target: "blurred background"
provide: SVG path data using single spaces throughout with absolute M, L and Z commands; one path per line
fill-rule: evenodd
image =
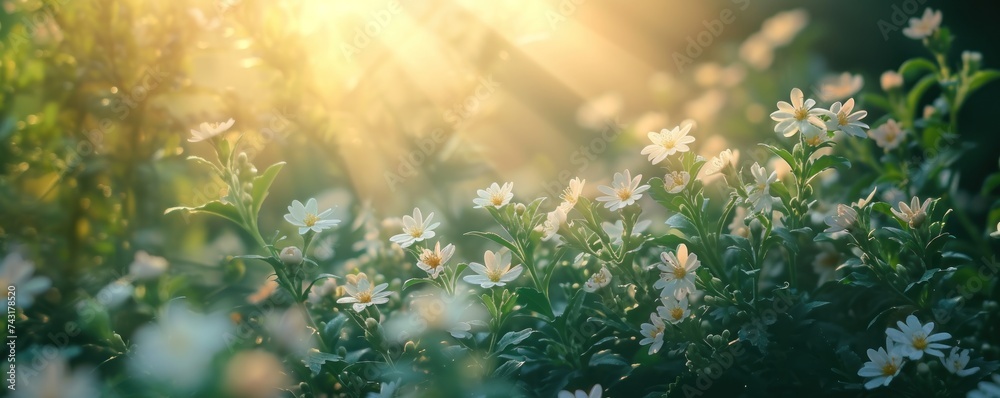
M 123 335 L 150 318 L 157 302 L 182 294 L 222 307 L 255 291 L 265 277 L 266 266 L 227 260 L 250 250 L 252 240 L 222 220 L 163 213 L 168 207 L 199 204 L 222 197 L 225 185 L 204 168 L 185 160 L 189 155 L 212 156 L 210 146 L 186 142 L 199 123 L 236 119 L 229 138 L 243 134 L 244 149 L 259 169 L 279 161 L 287 162 L 265 203 L 260 222 L 265 237 L 275 230 L 294 233 L 282 219 L 290 202 L 315 197 L 345 221 L 336 235 L 315 246 L 334 272 L 342 272 L 378 238 L 387 218 L 410 213 L 414 206 L 437 213 L 445 235 L 461 243 L 461 233 L 485 222 L 486 214 L 471 212 L 475 190 L 495 181 L 514 181 L 515 201 L 556 195 L 572 177 L 587 178 L 589 196 L 617 171 L 660 173 L 640 154 L 648 133 L 694 120 L 695 151 L 708 158 L 727 148 L 740 149 L 744 160 L 768 161 L 755 144 L 776 138 L 769 115 L 794 86 L 827 107 L 841 90 L 860 100 L 862 92 L 880 92 L 878 76 L 912 57 L 927 55 L 920 43 L 901 35 L 907 20 L 929 7 L 941 10 L 956 39 L 953 48 L 980 51 L 986 68 L 998 66 L 1000 27 L 994 20 L 1000 9 L 996 1 L 855 1 L 819 2 L 732 0 L 701 1 L 509 0 L 360 1 L 284 0 L 69 1 L 2 0 L 0 30 L 0 254 L 22 252 L 54 285 L 40 294 L 34 309 L 56 326 L 72 298 L 91 295 L 124 272 L 140 249 L 167 258 L 175 277 L 157 289 L 134 294 L 158 297 L 114 324 Z M 998 103 L 976 99 L 998 98 L 1000 85 L 990 85 L 974 96 L 960 114 L 961 140 L 975 144 L 960 164 L 969 212 L 984 226 L 990 198 L 977 195 L 983 177 L 996 170 Z M 860 76 L 862 83 L 830 81 L 845 72 Z M 405 262 L 386 258 L 387 268 Z M 873 108 L 869 122 L 882 116 Z

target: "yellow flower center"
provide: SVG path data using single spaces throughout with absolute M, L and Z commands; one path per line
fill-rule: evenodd
M 891 362 L 889 362 L 882 366 L 881 372 L 882 371 L 882 376 L 890 376 L 895 375 L 898 369 L 898 367 L 895 363 Z
M 622 201 L 626 201 L 631 198 L 632 194 L 633 191 L 632 191 L 631 187 L 626 186 L 617 189 L 617 194 L 620 200 Z
M 411 229 L 409 233 L 410 237 L 417 238 L 421 237 L 424 231 L 423 228 L 418 227 L 414 227 L 416 228 Z
M 814 135 L 816 136 L 809 137 L 805 140 L 808 145 L 815 146 L 819 145 L 822 141 L 822 139 L 821 135 Z
M 673 272 L 672 272 L 675 279 L 680 279 L 684 278 L 687 274 L 687 270 L 683 267 L 674 265 Z
M 306 215 L 303 220 L 303 222 L 307 227 L 311 227 L 315 225 L 319 220 L 319 216 L 309 213 L 311 214 L 306 214 Z
M 674 173 L 672 174 L 673 186 L 675 187 L 684 185 L 683 176 L 679 173 Z
M 362 291 L 357 293 L 356 299 L 357 299 L 359 303 L 367 303 L 371 302 L 372 296 L 372 292 L 370 291 Z
M 838 120 L 838 124 L 842 126 L 847 126 L 849 123 L 846 113 L 841 112 L 840 114 L 839 112 L 837 116 Z
M 493 269 L 487 268 L 487 271 L 486 276 L 493 282 L 499 282 L 501 277 L 502 275 L 503 277 L 503 272 L 499 269 Z
M 654 328 L 650 333 L 650 338 L 656 339 L 655 338 L 658 336 L 663 333 L 664 329 L 662 328 Z
M 493 194 L 491 197 L 491 202 L 493 205 L 498 207 L 502 205 L 503 201 L 504 198 L 499 194 Z
M 593 280 L 595 284 L 602 284 L 606 283 L 607 279 L 603 273 L 599 273 L 594 275 Z
M 808 116 L 808 111 L 809 110 L 804 107 L 796 109 L 795 108 L 794 116 L 796 120 L 800 121 L 805 120 Z
M 432 268 L 438 267 L 441 263 L 441 257 L 437 254 L 433 252 L 429 251 L 425 251 L 421 257 L 421 261 L 428 266 Z
M 661 145 L 664 149 L 669 150 L 674 149 L 677 139 L 678 138 L 671 136 L 664 137 L 662 141 L 661 140 Z
M 671 308 L 670 313 L 671 317 L 675 320 L 679 320 L 683 317 L 684 311 L 682 308 L 676 307 L 672 309 Z
M 920 335 L 915 337 L 914 336 L 912 343 L 913 347 L 919 350 L 924 350 L 928 345 L 927 341 L 925 336 Z

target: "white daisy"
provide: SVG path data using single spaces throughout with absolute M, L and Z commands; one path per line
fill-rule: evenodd
M 930 36 L 939 28 L 943 18 L 943 16 L 940 10 L 935 11 L 930 8 L 927 8 L 921 18 L 911 18 L 909 21 L 909 27 L 903 29 L 903 33 L 906 37 L 917 40 L 920 40 Z
M 612 276 L 609 270 L 603 265 L 599 272 L 592 275 L 584 285 L 583 290 L 589 292 L 594 292 L 606 286 L 610 283 Z
M 690 316 L 689 302 L 687 297 L 683 297 L 679 299 L 669 296 L 662 298 L 663 305 L 657 308 L 658 315 L 664 320 L 672 324 L 676 324 L 679 323 Z
M 462 279 L 471 284 L 478 284 L 484 288 L 490 288 L 496 286 L 503 287 L 508 283 L 513 281 L 522 273 L 523 269 L 521 265 L 511 267 L 511 262 L 510 253 L 505 250 L 500 251 L 496 253 L 487 250 L 484 255 L 484 264 L 481 264 L 473 262 L 469 264 L 469 268 L 474 271 L 477 275 L 467 275 Z
M 476 192 L 480 196 L 472 201 L 477 205 L 473 208 L 483 208 L 488 206 L 492 206 L 496 208 L 500 208 L 509 203 L 513 196 L 512 190 L 513 186 L 513 182 L 506 182 L 502 187 L 497 183 L 495 182 L 485 190 L 481 189 Z
M 672 171 L 664 176 L 664 187 L 667 192 L 673 194 L 679 193 L 686 187 L 690 180 L 690 174 L 685 171 Z
M 681 244 L 677 246 L 676 255 L 671 252 L 662 252 L 661 257 L 662 262 L 656 265 L 661 270 L 660 279 L 654 283 L 654 288 L 658 289 L 662 289 L 660 296 L 665 297 L 673 296 L 678 299 L 683 298 L 691 292 L 695 290 L 695 270 L 701 265 L 695 253 L 689 253 L 685 244 Z
M 790 137 L 801 131 L 806 132 L 813 130 L 824 128 L 824 122 L 818 117 L 824 113 L 822 109 L 812 109 L 816 102 L 814 99 L 804 99 L 804 94 L 799 88 L 793 88 L 790 93 L 791 99 L 791 103 L 780 101 L 777 103 L 778 111 L 773 112 L 770 116 L 774 121 L 778 122 L 773 131 L 781 133 L 786 137 Z
M 836 101 L 840 101 L 853 95 L 860 91 L 863 86 L 863 78 L 860 74 L 855 75 L 846 72 L 835 76 L 829 76 L 821 80 L 819 84 L 819 96 L 820 100 L 825 102 Z
M 191 312 L 184 301 L 176 300 L 165 307 L 157 322 L 142 326 L 133 334 L 134 350 L 128 359 L 130 363 L 129 369 L 137 377 L 169 383 L 175 388 L 182 390 L 190 390 L 200 385 L 213 368 L 212 364 L 215 354 L 227 346 L 227 336 L 232 337 L 232 324 L 228 317 L 218 313 L 207 315 Z
M 329 209 L 319 212 L 317 202 L 315 198 L 310 198 L 305 205 L 295 199 L 288 208 L 289 213 L 284 216 L 285 220 L 297 227 L 300 235 L 304 234 L 311 230 L 317 233 L 321 232 L 326 229 L 331 228 L 339 224 L 340 220 L 332 218 L 333 209 Z
M 548 213 L 544 222 L 538 227 L 543 233 L 542 240 L 548 241 L 556 236 L 560 227 L 567 220 L 567 214 L 563 207 L 557 207 L 556 209 Z
M 826 122 L 826 129 L 830 131 L 839 131 L 857 137 L 867 137 L 866 133 L 861 129 L 869 129 L 868 125 L 859 121 L 867 115 L 867 111 L 861 110 L 852 113 L 855 103 L 852 97 L 843 104 L 836 102 L 832 105 L 828 112 L 830 120 Z
M 627 168 L 623 173 L 615 173 L 612 186 L 601 186 L 597 189 L 608 196 L 597 197 L 597 201 L 607 202 L 603 205 L 611 210 L 618 210 L 634 203 L 643 196 L 641 193 L 649 189 L 649 185 L 640 185 L 642 175 L 640 174 L 632 178 L 630 172 Z
M 858 371 L 858 375 L 869 379 L 864 385 L 866 389 L 870 390 L 882 386 L 888 386 L 893 378 L 898 375 L 905 362 L 903 355 L 893 345 L 891 341 L 887 341 L 887 348 L 880 347 L 877 351 L 873 349 L 868 349 L 867 354 L 870 360 Z
M 944 354 L 939 350 L 949 346 L 937 342 L 951 338 L 950 333 L 941 333 L 931 334 L 935 324 L 931 322 L 921 325 L 916 316 L 911 315 L 906 318 L 906 323 L 899 321 L 897 323 L 898 329 L 892 328 L 886 328 L 886 335 L 895 342 L 900 344 L 899 346 L 901 354 L 915 360 L 921 359 L 924 353 L 942 358 Z
M 717 156 L 712 158 L 703 169 L 704 175 L 707 176 L 713 175 L 720 172 L 725 168 L 733 165 L 735 160 L 738 159 L 738 151 L 735 152 L 729 149 L 725 149 Z
M 643 148 L 640 154 L 648 155 L 648 160 L 655 164 L 659 163 L 666 158 L 676 153 L 681 153 L 686 152 L 690 149 L 687 144 L 693 143 L 695 138 L 687 135 L 694 124 L 686 124 L 682 126 L 677 126 L 672 129 L 662 129 L 660 133 L 652 132 L 648 132 L 648 137 L 653 143 Z
M 602 386 L 598 384 L 592 387 L 589 393 L 583 390 L 576 390 L 575 392 L 571 392 L 566 390 L 559 392 L 558 396 L 557 398 L 602 398 Z
M 191 129 L 192 137 L 187 140 L 190 142 L 199 142 L 214 137 L 227 131 L 234 123 L 234 119 L 230 118 L 226 122 L 218 123 L 210 123 L 202 122 L 197 130 Z
M 404 248 L 408 247 L 417 242 L 427 239 L 433 238 L 435 235 L 434 229 L 438 227 L 441 223 L 430 223 L 435 213 L 431 212 L 425 220 L 419 208 L 414 208 L 412 216 L 407 215 L 402 217 L 402 225 L 403 233 L 390 237 L 390 241 L 398 244 Z
M 651 355 L 656 354 L 661 348 L 663 344 L 663 335 L 665 328 L 664 321 L 655 313 L 650 313 L 650 323 L 643 323 L 641 326 L 641 333 L 644 338 L 638 343 L 641 345 L 650 345 L 648 352 Z
M 446 264 L 455 252 L 455 246 L 451 244 L 447 245 L 443 250 L 440 246 L 440 242 L 437 242 L 433 251 L 425 248 L 419 256 L 417 266 L 429 274 L 431 278 L 437 278 L 443 269 L 444 264 Z
M 154 279 L 165 272 L 169 265 L 166 259 L 162 257 L 150 255 L 146 251 L 139 250 L 134 255 L 133 261 L 129 267 L 129 276 L 135 280 L 143 280 Z
M 966 397 L 969 398 L 995 398 L 1000 397 L 1000 374 L 993 374 L 991 381 L 981 381 L 978 385 L 977 389 L 969 392 Z
M 357 312 L 362 312 L 367 307 L 371 305 L 377 305 L 387 303 L 392 292 L 385 291 L 389 283 L 384 283 L 374 286 L 365 273 L 360 273 L 356 275 L 352 274 L 346 276 L 347 282 L 344 286 L 345 292 L 350 296 L 341 297 L 336 302 L 342 304 L 348 303 L 352 304 L 352 308 Z
M 839 203 L 836 209 L 836 214 L 826 217 L 825 222 L 829 227 L 823 232 L 832 233 L 848 230 L 854 226 L 857 221 L 858 213 L 851 207 Z
M 748 201 L 754 205 L 755 211 L 762 212 L 766 214 L 771 214 L 772 202 L 776 199 L 770 195 L 770 185 L 777 180 L 777 173 L 773 171 L 767 175 L 767 171 L 756 162 L 751 167 L 751 173 L 755 180 L 755 184 L 750 186 L 750 191 L 748 197 Z
M 577 203 L 584 187 L 586 180 L 582 180 L 579 178 L 574 178 L 569 182 L 569 186 L 566 188 L 561 196 L 562 202 L 559 206 L 564 212 L 568 213 Z
M 960 350 L 959 347 L 953 347 L 947 357 L 940 358 L 942 364 L 950 373 L 955 374 L 961 377 L 965 377 L 975 373 L 981 368 L 977 367 L 965 369 L 970 360 L 969 350 Z
M 932 201 L 930 198 L 926 199 L 922 204 L 917 196 L 913 196 L 909 205 L 902 201 L 898 203 L 898 210 L 892 208 L 891 210 L 894 215 L 912 228 L 918 228 L 922 225 L 926 218 L 928 209 Z
M 901 129 L 901 128 L 895 120 L 889 119 L 887 122 L 875 129 L 869 130 L 868 135 L 875 140 L 877 145 L 887 151 L 897 148 L 903 140 L 907 133 L 906 131 Z

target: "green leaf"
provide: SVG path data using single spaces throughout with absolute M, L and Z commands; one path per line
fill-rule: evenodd
M 981 70 L 969 77 L 966 90 L 966 95 L 970 94 L 982 86 L 996 79 L 1000 78 L 1000 71 L 996 70 Z
M 928 75 L 921 79 L 911 90 L 907 96 L 907 108 L 911 115 L 916 115 L 916 108 L 924 94 L 927 90 L 937 82 L 936 76 L 932 75 Z
M 488 294 L 485 293 L 481 295 L 481 299 L 484 305 L 490 313 L 493 319 L 497 318 L 498 314 L 496 305 L 493 301 L 492 297 Z
M 490 240 L 503 246 L 511 250 L 512 252 L 520 257 L 520 251 L 516 245 L 497 234 L 492 232 L 471 231 L 464 234 L 470 236 L 475 236 L 484 238 Z
M 551 307 L 548 301 L 543 294 L 534 288 L 530 287 L 521 287 L 516 290 L 518 298 L 518 302 L 523 305 L 527 309 L 538 313 L 544 316 L 549 320 L 553 319 L 555 316 Z
M 406 281 L 402 286 L 401 290 L 405 290 L 404 291 L 410 287 L 421 284 L 428 283 L 433 283 L 432 279 L 424 278 L 411 278 Z
M 525 361 L 513 360 L 509 360 L 500 366 L 493 372 L 492 377 L 499 379 L 507 379 L 512 377 L 519 373 L 519 369 L 525 364 Z
M 166 209 L 163 213 L 166 215 L 174 212 L 181 211 L 192 213 L 204 213 L 213 214 L 230 220 L 239 225 L 243 226 L 243 221 L 241 216 L 236 207 L 230 204 L 217 201 L 213 201 L 197 207 L 174 207 Z
M 850 160 L 842 156 L 834 155 L 823 155 L 812 162 L 809 168 L 808 175 L 813 176 L 829 168 L 843 168 L 848 169 L 852 166 Z
M 622 367 L 629 366 L 629 363 L 621 356 L 613 352 L 609 349 L 606 349 L 598 352 L 591 357 L 588 364 L 589 367 L 605 366 Z
M 774 146 L 768 144 L 760 143 L 759 145 L 764 147 L 777 156 L 784 160 L 790 167 L 794 167 L 795 163 L 793 155 L 785 149 Z
M 317 376 L 320 372 L 324 364 L 328 362 L 338 362 L 345 363 L 344 359 L 338 355 L 330 353 L 321 352 L 315 349 L 312 349 L 303 361 L 310 370 L 313 376 Z
M 985 196 L 993 192 L 1000 184 L 1000 173 L 994 173 L 987 178 L 983 183 L 981 191 L 981 195 Z
M 528 328 L 520 331 L 515 331 L 509 332 L 502 336 L 497 345 L 496 350 L 497 353 L 503 352 L 507 347 L 514 344 L 518 344 L 528 338 L 531 334 L 535 332 L 533 329 Z
M 253 201 L 252 213 L 255 217 L 258 213 L 263 202 L 267 197 L 269 189 L 277 175 L 285 164 L 285 162 L 281 162 L 273 164 L 269 167 L 260 175 L 253 179 L 252 197 Z
M 891 112 L 893 108 L 891 104 L 887 98 L 881 95 L 876 94 L 872 93 L 866 93 L 861 95 L 862 101 L 865 105 L 869 106 L 873 106 L 881 109 L 887 111 Z
M 905 80 L 911 80 L 927 73 L 937 73 L 937 66 L 931 60 L 924 58 L 915 58 L 906 61 L 898 68 L 898 73 L 903 76 Z

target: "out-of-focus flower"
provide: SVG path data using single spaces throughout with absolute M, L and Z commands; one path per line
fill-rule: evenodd
M 589 101 L 581 106 L 576 113 L 576 121 L 582 127 L 594 130 L 601 130 L 614 121 L 622 111 L 624 104 L 622 97 L 616 93 L 607 93 Z
M 777 178 L 777 173 L 772 171 L 769 175 L 766 170 L 757 163 L 754 163 L 751 167 L 751 173 L 755 180 L 754 185 L 750 185 L 750 192 L 748 196 L 748 201 L 753 204 L 755 211 L 771 214 L 772 203 L 775 199 L 769 194 L 770 190 L 770 185 L 776 182 Z
M 339 224 L 340 220 L 332 218 L 333 209 L 327 209 L 322 212 L 318 212 L 318 205 L 315 198 L 310 198 L 305 205 L 295 199 L 288 208 L 289 213 L 284 216 L 285 220 L 298 228 L 298 232 L 301 236 L 311 230 L 316 233 L 321 232 L 326 229 L 331 228 Z
M 669 120 L 666 114 L 660 112 L 650 111 L 639 116 L 631 125 L 633 132 L 637 138 L 645 139 L 647 136 L 647 132 L 656 130 L 667 124 Z
M 835 215 L 828 216 L 825 220 L 825 222 L 829 227 L 823 232 L 830 233 L 838 232 L 851 229 L 857 221 L 858 213 L 851 207 L 842 204 L 838 204 Z
M 909 205 L 902 201 L 898 203 L 898 210 L 892 208 L 891 210 L 894 215 L 912 228 L 919 228 L 923 223 L 927 216 L 927 212 L 932 201 L 929 197 L 922 204 L 917 196 L 913 196 Z
M 301 251 L 298 247 L 294 246 L 288 246 L 283 248 L 279 254 L 279 259 L 287 266 L 291 266 L 300 264 L 303 260 L 303 255 Z
M 192 137 L 187 140 L 190 142 L 199 142 L 216 136 L 223 133 L 232 127 L 234 123 L 234 119 L 230 118 L 225 122 L 215 123 L 202 122 L 197 130 L 193 129 L 191 131 Z
M 339 298 L 336 302 L 341 304 L 348 303 L 352 304 L 352 308 L 357 312 L 363 312 L 367 306 L 378 305 L 387 303 L 392 292 L 385 291 L 389 283 L 383 283 L 376 286 L 372 284 L 365 273 L 347 275 L 347 282 L 344 287 L 346 292 L 349 296 Z
M 642 193 L 649 189 L 650 185 L 640 185 L 642 175 L 640 174 L 633 178 L 627 169 L 622 173 L 616 173 L 613 179 L 612 186 L 599 186 L 598 190 L 607 195 L 596 198 L 600 202 L 605 202 L 604 207 L 614 211 L 623 208 L 632 204 L 642 197 Z
M 906 37 L 917 40 L 920 40 L 930 36 L 939 29 L 943 16 L 940 10 L 935 11 L 930 8 L 927 8 L 921 18 L 911 18 L 909 21 L 909 26 L 903 29 L 903 33 Z
M 731 234 L 739 236 L 746 238 L 749 236 L 750 231 L 745 221 L 746 214 L 746 210 L 743 206 L 739 206 L 735 208 L 732 222 L 727 226 Z
M 548 241 L 556 236 L 561 225 L 566 222 L 567 214 L 563 207 L 558 207 L 546 215 L 546 220 L 539 226 L 543 234 L 542 236 L 542 240 Z
M 1000 223 L 999 221 L 994 232 L 990 233 L 990 236 L 994 238 L 1000 238 Z
M 664 320 L 672 324 L 676 324 L 686 319 L 690 316 L 689 302 L 687 297 L 683 297 L 679 299 L 672 296 L 662 298 L 663 305 L 657 308 L 658 315 Z
M 839 131 L 857 137 L 867 137 L 866 133 L 861 129 L 869 129 L 868 125 L 860 121 L 863 117 L 867 116 L 867 111 L 861 110 L 852 113 L 855 103 L 852 97 L 842 104 L 839 101 L 832 104 L 828 114 L 830 120 L 826 122 L 826 129 L 832 131 Z
M 276 280 L 269 277 L 256 291 L 247 297 L 247 302 L 251 304 L 258 304 L 269 298 L 280 286 Z
M 443 271 L 445 265 L 451 258 L 455 251 L 455 246 L 450 244 L 441 249 L 440 242 L 436 242 L 435 246 L 433 251 L 428 249 L 423 249 L 419 256 L 417 266 L 422 270 L 428 273 L 431 278 L 437 278 L 439 274 Z
M 315 283 L 310 290 L 308 297 L 309 302 L 315 305 L 321 303 L 323 298 L 332 296 L 337 291 L 337 281 L 333 278 L 325 278 Z
M 419 208 L 414 208 L 412 216 L 403 216 L 402 223 L 403 233 L 392 236 L 390 240 L 404 248 L 408 247 L 417 242 L 427 239 L 433 238 L 435 235 L 434 229 L 438 227 L 440 223 L 431 223 L 434 213 L 432 212 L 424 219 Z
M 741 59 L 748 64 L 758 70 L 763 70 L 768 68 L 773 61 L 774 55 L 774 46 L 765 36 L 759 33 L 755 33 L 748 37 L 741 45 L 739 49 L 739 54 Z
M 668 193 L 675 194 L 681 192 L 686 187 L 690 180 L 690 174 L 685 171 L 672 171 L 664 176 L 664 187 Z
M 703 169 L 703 173 L 707 176 L 713 175 L 721 172 L 725 168 L 733 165 L 734 161 L 738 158 L 738 151 L 734 153 L 731 149 L 725 149 L 717 156 L 712 158 Z
M 169 265 L 165 258 L 151 255 L 144 251 L 140 250 L 135 253 L 133 261 L 129 267 L 129 276 L 135 280 L 144 280 L 155 279 L 166 271 Z
M 689 253 L 685 244 L 679 244 L 675 253 L 669 251 L 661 253 L 661 262 L 657 266 L 661 272 L 660 277 L 654 284 L 654 288 L 661 289 L 661 298 L 671 296 L 680 299 L 685 297 L 695 290 L 695 270 L 701 265 L 695 253 Z
M 252 350 L 238 353 L 231 358 L 226 366 L 224 379 L 227 391 L 234 396 L 252 398 L 271 398 L 279 396 L 279 389 L 287 386 L 290 382 L 282 363 L 274 354 L 261 350 Z
M 823 79 L 819 83 L 819 96 L 820 100 L 826 102 L 835 101 L 839 101 L 852 96 L 861 90 L 864 84 L 864 78 L 859 74 L 853 75 L 847 72 L 845 72 L 839 75 L 829 76 Z
M 263 321 L 266 330 L 274 343 L 297 356 L 304 357 L 312 350 L 316 347 L 317 343 L 312 330 L 309 326 L 306 316 L 303 312 L 295 308 L 290 308 L 283 311 L 271 311 L 266 314 Z
M 571 392 L 567 390 L 559 391 L 558 398 L 602 398 L 602 386 L 598 384 L 592 387 L 589 393 L 583 390 L 576 390 L 575 392 Z
M 903 140 L 907 132 L 901 128 L 894 119 L 889 119 L 887 122 L 875 129 L 869 130 L 868 135 L 875 140 L 877 145 L 887 151 L 897 148 Z
M 782 47 L 790 43 L 809 22 L 809 14 L 803 9 L 795 9 L 778 13 L 764 21 L 760 32 L 767 41 L 771 43 L 774 47 Z
M 867 354 L 870 360 L 858 371 L 858 375 L 869 379 L 864 385 L 866 389 L 870 390 L 882 386 L 888 386 L 893 378 L 898 375 L 905 362 L 903 356 L 893 345 L 891 341 L 887 341 L 887 348 L 880 347 L 877 351 L 873 349 L 868 349 Z
M 500 208 L 509 203 L 513 196 L 512 190 L 513 186 L 513 182 L 507 182 L 501 187 L 498 183 L 494 182 L 485 190 L 481 189 L 477 191 L 478 197 L 472 201 L 477 205 L 473 208 L 483 208 L 488 206 L 492 206 L 496 208 Z
M 400 381 L 396 381 L 384 382 L 380 384 L 380 391 L 377 393 L 371 392 L 367 394 L 367 398 L 396 398 L 396 393 L 399 387 Z
M 61 353 L 54 357 L 44 356 L 39 368 L 31 368 L 31 372 L 22 372 L 17 375 L 17 383 L 10 393 L 10 398 L 96 398 L 101 396 L 98 382 L 92 369 L 80 368 L 71 372 L 67 359 Z M 44 352 L 51 350 L 58 353 L 58 350 L 53 347 L 43 347 Z
M 599 272 L 594 274 L 586 281 L 584 285 L 583 290 L 589 292 L 594 292 L 608 285 L 611 281 L 612 275 L 608 269 L 603 265 Z
M 216 353 L 226 346 L 225 336 L 231 332 L 232 326 L 227 317 L 216 314 L 203 315 L 191 312 L 183 302 L 175 301 L 166 307 L 156 323 L 145 325 L 133 334 L 134 354 L 129 358 L 132 363 L 131 369 L 137 377 L 168 383 L 177 390 L 188 391 L 200 385 L 206 376 Z
M 613 244 L 620 245 L 624 243 L 624 225 L 621 220 L 617 220 L 615 223 L 605 222 L 602 223 L 602 228 L 608 235 L 611 239 Z M 640 220 L 633 226 L 632 235 L 637 236 L 643 232 L 652 224 L 652 220 Z
M 942 365 L 951 373 L 963 377 L 971 375 L 979 371 L 980 367 L 966 368 L 970 360 L 969 350 L 960 350 L 959 347 L 953 347 L 948 356 L 940 358 Z
M 660 133 L 652 132 L 648 132 L 648 137 L 652 143 L 643 148 L 640 154 L 648 155 L 648 160 L 655 164 L 659 163 L 668 157 L 676 153 L 682 153 L 686 152 L 690 149 L 687 144 L 693 143 L 696 139 L 688 135 L 692 127 L 691 123 L 683 126 L 677 126 L 672 129 L 662 129 Z
M 818 108 L 813 109 L 816 103 L 814 99 L 805 99 L 802 91 L 797 88 L 792 88 L 790 95 L 791 103 L 783 101 L 777 103 L 778 111 L 773 112 L 770 116 L 774 121 L 778 122 L 773 131 L 781 133 L 786 137 L 790 137 L 801 131 L 804 132 L 825 128 L 823 121 L 818 117 L 824 113 L 824 110 Z
M 34 264 L 30 261 L 26 259 L 17 251 L 11 251 L 4 259 L 0 266 L 0 285 L 5 286 L 17 286 L 17 293 L 15 297 L 15 306 L 22 308 L 30 308 L 33 303 L 36 296 L 46 291 L 51 287 L 52 283 L 49 278 L 42 276 L 32 276 L 35 270 Z
M 995 398 L 1000 396 L 1000 374 L 993 374 L 991 381 L 980 381 L 977 389 L 969 392 L 965 398 Z
M 880 78 L 880 84 L 882 89 L 887 92 L 900 88 L 904 82 L 903 76 L 896 72 L 897 71 L 889 70 L 883 73 Z
M 650 323 L 642 323 L 640 332 L 644 338 L 640 341 L 640 345 L 650 345 L 648 352 L 650 355 L 656 354 L 662 347 L 663 343 L 663 333 L 665 329 L 665 325 L 663 319 L 659 317 L 657 313 L 650 313 Z
M 685 105 L 684 110 L 685 114 L 692 119 L 702 122 L 709 122 L 714 120 L 725 104 L 727 97 L 725 93 L 722 89 L 710 89 L 698 97 L 690 101 Z
M 886 335 L 893 341 L 899 344 L 900 354 L 908 357 L 913 360 L 917 360 L 921 359 L 924 353 L 941 358 L 945 355 L 939 350 L 948 348 L 948 346 L 937 342 L 951 338 L 950 333 L 938 333 L 932 334 L 934 323 L 921 324 L 915 315 L 909 315 L 905 323 L 901 321 L 897 321 L 898 329 L 894 328 L 886 328 Z
M 818 276 L 817 287 L 836 279 L 837 269 L 842 263 L 842 259 L 840 254 L 832 244 L 825 242 L 819 246 L 822 250 L 817 254 L 812 263 L 813 270 Z
M 522 273 L 523 269 L 521 265 L 511 267 L 510 253 L 505 250 L 500 251 L 496 253 L 487 250 L 484 255 L 484 264 L 481 264 L 473 262 L 469 264 L 469 268 L 474 271 L 477 275 L 468 275 L 463 278 L 467 283 L 480 285 L 483 288 L 490 288 L 496 286 L 502 287 L 513 281 Z
M 125 278 L 121 278 L 110 283 L 104 287 L 97 293 L 96 298 L 101 304 L 109 308 L 116 308 L 132 297 L 135 289 L 131 282 Z

